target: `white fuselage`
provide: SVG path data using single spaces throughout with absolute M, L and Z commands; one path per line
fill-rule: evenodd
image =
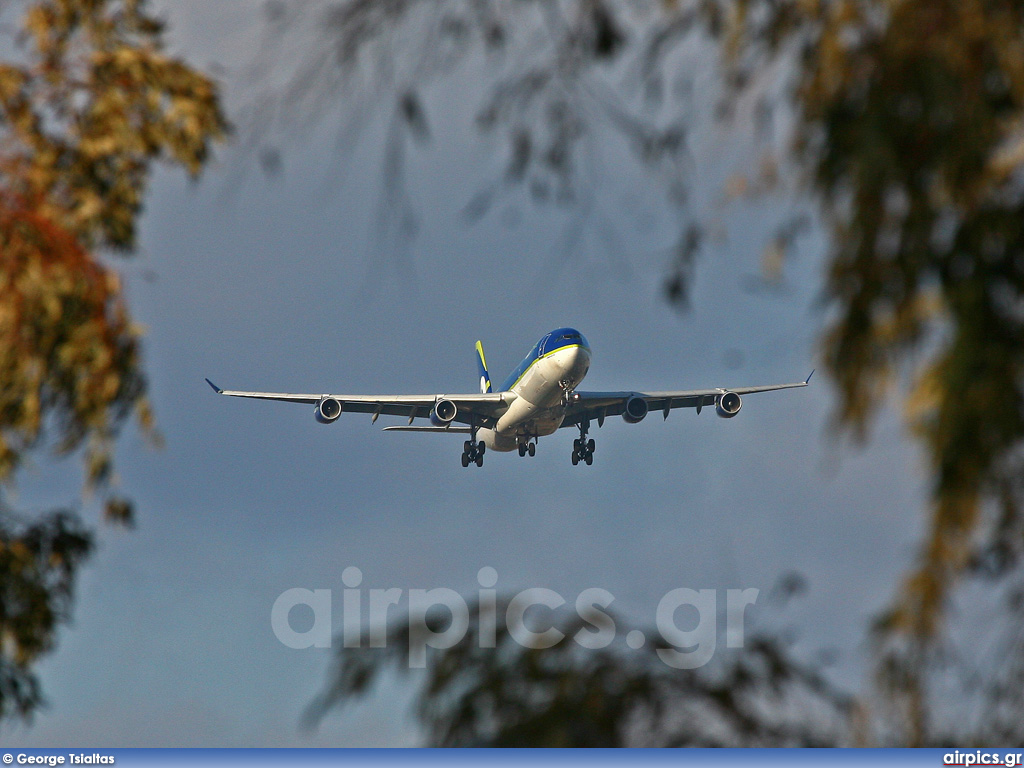
M 590 351 L 583 346 L 574 345 L 561 348 L 535 360 L 512 386 L 509 391 L 515 395 L 506 411 L 499 419 L 494 429 L 479 428 L 478 437 L 489 449 L 497 451 L 513 451 L 519 443 L 554 433 L 562 424 L 566 410 L 565 394 L 579 385 L 588 371 L 590 363 Z

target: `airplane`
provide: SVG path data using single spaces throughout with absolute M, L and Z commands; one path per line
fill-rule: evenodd
M 476 342 L 480 392 L 470 394 L 388 395 L 298 394 L 225 390 L 205 379 L 218 395 L 302 403 L 315 406 L 315 421 L 326 425 L 335 422 L 344 412 L 369 413 L 373 424 L 381 414 L 408 417 L 408 425 L 386 426 L 383 431 L 452 433 L 470 436 L 463 444 L 462 467 L 472 464 L 482 468 L 485 451 L 511 452 L 517 449 L 520 456 L 535 456 L 537 440 L 566 427 L 579 428 L 579 437 L 573 441 L 572 464 L 592 464 L 596 441 L 587 437 L 592 421 L 603 427 L 606 417 L 620 415 L 630 425 L 642 421 L 650 411 L 661 411 L 665 419 L 674 408 L 695 408 L 698 415 L 704 407 L 714 406 L 719 417 L 732 418 L 740 412 L 743 395 L 808 386 L 814 371 L 802 382 L 751 387 L 649 392 L 628 391 L 592 392 L 576 390 L 590 368 L 591 348 L 584 336 L 577 330 L 568 327 L 555 329 L 543 336 L 497 391 L 493 391 L 481 341 Z M 430 425 L 413 425 L 415 418 L 429 418 Z

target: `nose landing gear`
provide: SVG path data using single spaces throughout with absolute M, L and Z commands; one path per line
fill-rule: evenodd
M 561 381 L 560 384 L 562 391 L 561 404 L 564 406 L 570 406 L 578 403 L 580 399 L 580 395 L 571 389 L 571 382 L 565 381 Z
M 532 457 L 536 454 L 536 445 L 535 441 L 528 440 L 525 442 L 519 442 L 517 446 L 520 458 L 528 454 L 528 455 Z

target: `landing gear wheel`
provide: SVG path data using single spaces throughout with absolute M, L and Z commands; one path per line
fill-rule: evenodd
M 525 456 L 527 451 L 527 446 L 521 442 L 518 446 L 518 452 L 520 457 Z
M 536 446 L 534 443 L 530 443 L 527 447 L 528 452 L 531 457 L 535 456 L 536 450 Z
M 593 455 L 595 447 L 595 443 L 594 439 L 587 439 L 587 432 L 589 428 L 589 421 L 579 422 L 580 436 L 573 441 L 574 449 L 572 456 L 572 461 L 573 465 L 578 465 L 580 461 L 584 461 L 588 465 L 593 464 Z
M 469 463 L 469 458 L 468 453 L 464 452 L 461 458 L 463 468 L 468 467 Z
M 484 460 L 484 453 L 481 449 L 477 454 L 475 461 L 477 467 L 482 467 Z

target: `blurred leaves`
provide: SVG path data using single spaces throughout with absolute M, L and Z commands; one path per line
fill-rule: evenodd
M 1021 394 L 1024 351 L 1024 195 L 1020 148 L 1024 123 L 1024 5 L 1003 0 L 910 0 L 902 2 L 741 3 L 749 20 L 741 37 L 775 56 L 797 47 L 795 156 L 811 173 L 810 189 L 818 196 L 832 233 L 826 296 L 835 318 L 823 336 L 823 353 L 839 392 L 837 423 L 860 438 L 899 375 L 908 378 L 908 419 L 927 456 L 931 481 L 931 516 L 916 568 L 906 577 L 897 602 L 881 624 L 883 657 L 907 698 L 910 742 L 921 743 L 927 736 L 924 681 L 954 584 L 981 551 L 991 550 L 1008 528 L 1020 534 L 1020 447 L 1024 433 L 1024 405 Z M 1019 539 L 1002 553 L 1021 552 Z
M 346 152 L 367 127 L 382 122 L 386 137 L 382 170 L 384 185 L 379 214 L 381 229 L 375 240 L 394 246 L 389 255 L 404 252 L 416 230 L 403 184 L 407 149 L 423 149 L 439 133 L 438 126 L 457 119 L 450 106 L 434 102 L 434 85 L 458 72 L 478 74 L 487 87 L 468 93 L 471 126 L 496 144 L 494 177 L 486 177 L 465 208 L 467 222 L 480 222 L 504 200 L 520 199 L 535 207 L 553 206 L 570 217 L 564 239 L 570 248 L 578 243 L 583 222 L 604 222 L 610 217 L 593 202 L 605 175 L 611 173 L 598 146 L 605 136 L 624 138 L 633 164 L 659 179 L 651 194 L 665 197 L 672 217 L 687 225 L 693 217 L 685 209 L 686 125 L 621 95 L 623 83 L 650 82 L 648 105 L 654 104 L 664 92 L 663 73 L 650 60 L 698 30 L 691 13 L 672 18 L 671 29 L 665 29 L 661 7 L 590 0 L 510 3 L 459 0 L 431 3 L 330 0 L 326 2 L 274 3 L 268 6 L 267 39 L 256 58 L 252 79 L 260 84 L 245 122 L 249 142 L 258 156 L 264 146 L 326 119 L 340 121 L 339 144 Z
M 449 649 L 432 651 L 416 703 L 416 713 L 431 746 L 522 747 L 715 746 L 831 746 L 847 744 L 853 701 L 792 655 L 787 643 L 771 633 L 748 634 L 743 650 L 723 652 L 709 665 L 693 670 L 672 669 L 660 660 L 656 651 L 667 646 L 649 642 L 638 650 L 629 649 L 620 641 L 631 629 L 614 616 L 616 642 L 602 649 L 584 649 L 572 639 L 579 632 L 590 633 L 607 622 L 608 613 L 555 614 L 550 624 L 566 636 L 559 644 L 543 649 L 521 646 L 501 620 L 509 603 L 500 599 L 495 606 L 470 605 L 468 633 Z M 365 635 L 360 648 L 340 649 L 326 688 L 307 710 L 306 723 L 314 726 L 329 712 L 370 694 L 384 673 L 410 674 L 408 656 L 416 626 L 406 618 L 391 625 L 382 648 L 371 648 Z M 494 625 L 495 616 L 499 617 L 493 648 L 479 627 Z M 646 636 L 659 637 L 653 629 Z
M 92 549 L 92 535 L 73 514 L 65 512 L 51 513 L 32 523 L 18 522 L 5 512 L 0 518 L 4 535 L 0 540 L 0 648 L 0 719 L 16 716 L 27 719 L 42 702 L 41 692 L 31 667 L 38 657 L 54 646 L 56 625 L 69 619 L 74 582 L 78 567 Z
M 104 257 L 107 253 L 129 254 L 135 246 L 136 225 L 153 161 L 167 161 L 196 176 L 227 128 L 213 81 L 161 51 L 162 24 L 137 0 L 42 0 L 23 4 L 23 22 L 0 69 L 0 485 L 10 486 L 29 451 L 51 448 L 58 454 L 83 453 L 86 489 L 103 492 L 105 519 L 125 525 L 132 524 L 132 502 L 108 493 L 115 479 L 111 448 L 121 426 L 131 417 L 155 437 L 140 356 L 139 332 L 125 306 L 120 278 Z M 67 617 L 75 568 L 88 553 L 90 539 L 78 523 L 62 512 L 22 529 L 0 518 L 0 610 L 5 621 L 1 653 L 0 715 L 28 715 L 39 699 L 30 663 L 52 646 L 56 625 Z
M 122 302 L 118 277 L 85 251 L 76 238 L 39 213 L 39 208 L 9 196 L 0 199 L 0 247 L 4 256 L 0 271 L 0 371 L 4 385 L 0 392 L 0 480 L 9 481 L 26 451 L 38 445 L 47 426 L 56 435 L 58 451 L 67 452 L 86 444 L 86 477 L 91 485 L 106 485 L 111 477 L 110 443 L 117 425 L 136 409 L 145 427 L 151 425 L 138 357 L 138 340 Z

